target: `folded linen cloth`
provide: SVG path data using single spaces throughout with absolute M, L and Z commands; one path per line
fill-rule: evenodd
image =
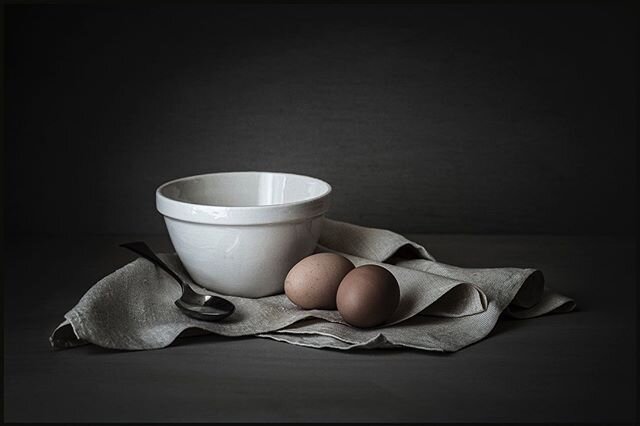
M 349 326 L 335 310 L 301 310 L 283 294 L 256 299 L 220 295 L 233 302 L 237 309 L 230 317 L 218 322 L 206 322 L 186 316 L 173 303 L 180 295 L 180 288 L 170 276 L 145 259 L 139 258 L 110 274 L 91 287 L 75 306 L 64 315 L 64 321 L 51 333 L 50 342 L 54 348 L 66 348 L 91 343 L 107 348 L 130 350 L 158 349 L 168 346 L 181 334 L 209 332 L 227 336 L 253 335 L 308 347 L 341 349 L 395 347 L 406 347 L 437 351 L 456 351 L 487 336 L 502 312 L 517 318 L 528 318 L 552 312 L 569 312 L 575 307 L 574 301 L 545 287 L 542 273 L 534 269 L 505 268 L 485 269 L 461 268 L 438 262 L 424 247 L 394 232 L 326 219 L 316 253 L 329 251 L 343 254 L 356 265 L 375 264 L 385 267 L 397 278 L 400 288 L 400 303 L 391 320 L 382 326 L 370 329 L 361 329 Z M 175 253 L 159 255 L 197 292 L 215 294 L 193 283 Z

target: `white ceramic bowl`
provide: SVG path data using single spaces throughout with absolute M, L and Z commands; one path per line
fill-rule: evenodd
M 210 290 L 223 294 L 255 298 L 283 292 L 285 277 L 293 265 L 313 252 L 320 235 L 323 217 L 329 207 L 330 184 L 318 179 L 294 174 L 263 172 L 223 172 L 187 177 L 165 183 L 156 190 L 156 207 L 163 216 L 173 245 L 183 265 L 195 282 Z

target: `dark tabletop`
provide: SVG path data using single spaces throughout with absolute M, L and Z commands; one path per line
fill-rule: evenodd
M 90 345 L 53 352 L 47 339 L 64 315 L 94 282 L 131 260 L 133 255 L 116 244 L 142 238 L 157 251 L 171 251 L 169 240 L 163 236 L 10 237 L 5 243 L 4 338 L 4 421 L 476 421 L 519 421 L 632 422 L 637 420 L 636 301 L 635 238 L 618 237 L 408 235 L 425 246 L 442 262 L 467 267 L 538 267 L 544 272 L 548 286 L 576 299 L 579 308 L 573 313 L 552 315 L 528 320 L 501 319 L 489 337 L 454 354 L 440 354 L 408 349 L 339 351 L 305 348 L 261 338 L 227 338 L 213 335 L 182 337 L 172 346 L 162 350 L 130 352 L 106 350 Z

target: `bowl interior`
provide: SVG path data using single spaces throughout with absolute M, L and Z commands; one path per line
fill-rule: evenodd
M 228 207 L 254 207 L 303 202 L 320 197 L 330 191 L 330 186 L 321 180 L 310 177 L 292 174 L 261 172 L 232 172 L 228 173 L 219 173 L 189 177 L 169 182 L 159 190 L 162 195 L 168 198 L 191 204 Z

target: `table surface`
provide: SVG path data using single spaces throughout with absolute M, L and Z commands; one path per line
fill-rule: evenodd
M 172 346 L 161 350 L 134 352 L 106 350 L 92 345 L 54 352 L 47 339 L 64 314 L 98 280 L 132 259 L 132 254 L 116 245 L 135 239 L 144 239 L 158 252 L 173 250 L 166 236 L 115 235 L 66 237 L 38 236 L 8 237 L 5 242 L 4 379 L 4 421 L 354 421 L 485 422 L 514 421 L 633 422 L 637 420 L 636 305 L 636 243 L 634 237 L 407 235 L 426 246 L 439 261 L 465 267 L 537 267 L 544 272 L 548 286 L 576 299 L 577 311 L 526 320 L 501 319 L 487 338 L 456 353 L 443 354 L 407 349 L 338 351 L 306 348 L 257 337 L 229 338 L 214 335 L 182 337 Z

